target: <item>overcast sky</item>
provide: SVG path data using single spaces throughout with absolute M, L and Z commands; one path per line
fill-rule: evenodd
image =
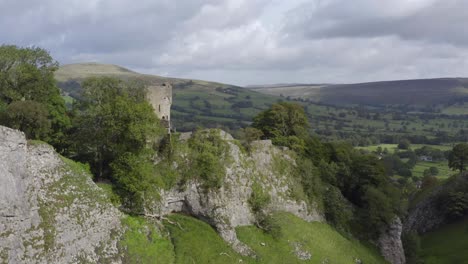
M 251 84 L 304 82 L 309 83 L 340 83 L 398 79 L 468 76 L 468 0 L 131 0 L 0 0 L 0 43 L 25 46 L 34 45 L 47 49 L 62 64 L 81 62 L 97 62 L 117 64 L 139 72 L 178 77 L 202 79 L 241 85 Z

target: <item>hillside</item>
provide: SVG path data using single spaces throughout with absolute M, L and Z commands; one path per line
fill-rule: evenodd
M 207 81 L 173 78 L 137 73 L 116 65 L 89 63 L 84 63 L 80 64 L 73 64 L 61 66 L 55 74 L 55 77 L 60 87 L 69 95 L 74 98 L 79 98 L 80 82 L 87 77 L 100 76 L 110 76 L 126 80 L 137 80 L 147 83 L 158 82 L 156 83 L 169 82 L 173 85 L 173 95 L 172 118 L 175 127 L 181 130 L 191 130 L 197 126 L 214 127 L 221 126 L 233 129 L 238 128 L 250 122 L 255 115 L 277 101 L 277 97 L 266 95 L 236 86 Z
M 413 143 L 432 144 L 442 142 L 461 141 L 463 136 L 457 134 L 460 130 L 468 126 L 467 117 L 459 116 L 468 113 L 468 104 L 455 104 L 445 108 L 426 109 L 424 113 L 416 112 L 413 106 L 388 108 L 383 107 L 335 106 L 309 101 L 287 98 L 287 92 L 296 93 L 299 98 L 305 89 L 318 94 L 322 91 L 336 89 L 324 84 L 315 84 L 311 86 L 292 84 L 284 84 L 274 85 L 269 91 L 282 91 L 283 97 L 256 92 L 267 88 L 259 86 L 254 87 L 250 90 L 241 87 L 206 81 L 171 78 L 152 75 L 140 74 L 115 65 L 89 63 L 87 64 L 74 64 L 62 66 L 55 74 L 57 81 L 69 100 L 79 98 L 80 88 L 80 83 L 84 78 L 92 76 L 112 76 L 127 80 L 139 80 L 145 82 L 159 82 L 170 81 L 173 86 L 173 103 L 171 111 L 173 127 L 180 131 L 190 131 L 199 126 L 210 128 L 222 128 L 232 131 L 250 124 L 256 115 L 278 101 L 292 100 L 304 106 L 311 123 L 312 131 L 324 138 L 352 140 L 353 145 L 367 145 L 378 142 L 389 143 L 398 143 L 400 137 L 408 137 L 415 138 Z M 440 115 L 440 112 L 449 115 L 454 115 L 449 118 Z M 320 96 L 333 96 L 329 93 Z M 339 93 L 334 97 L 338 98 Z M 366 98 L 358 96 L 356 98 Z
M 262 86 L 248 86 L 249 89 L 267 94 L 288 97 L 309 99 L 316 102 L 339 105 L 351 105 L 360 104 L 372 106 L 387 105 L 410 105 L 427 106 L 436 104 L 450 104 L 461 100 L 468 101 L 468 79 L 464 78 L 440 78 L 435 79 L 400 80 L 351 84 L 332 84 L 328 85 L 324 84 L 301 84 Z
M 224 134 L 224 142 L 229 144 L 231 161 L 226 172 L 224 186 L 217 191 L 206 191 L 196 180 L 187 182 L 185 188 L 175 187 L 169 190 L 161 190 L 159 199 L 152 202 L 152 215 L 130 216 L 118 210 L 112 198 L 113 192 L 103 182 L 96 186 L 85 166 L 62 157 L 56 153 L 52 147 L 43 142 L 27 141 L 22 132 L 0 126 L 0 219 L 0 263 L 239 263 L 239 259 L 246 263 L 386 263 L 376 250 L 343 236 L 322 220 L 321 216 L 316 214 L 313 203 L 305 207 L 305 202 L 292 197 L 293 181 L 291 167 L 294 162 L 285 162 L 292 153 L 272 145 L 267 141 L 258 141 L 255 152 L 250 155 L 241 151 L 229 135 Z M 253 191 L 253 180 L 271 195 L 271 204 L 266 204 L 264 210 L 272 211 L 280 233 L 271 233 L 254 226 L 256 217 L 249 204 Z

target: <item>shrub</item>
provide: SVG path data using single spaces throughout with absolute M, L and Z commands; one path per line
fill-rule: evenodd
M 255 182 L 252 186 L 252 192 L 248 200 L 248 202 L 254 214 L 258 214 L 259 213 L 269 204 L 271 199 L 270 195 L 266 192 L 265 192 L 263 188 L 260 184 L 256 183 Z
M 186 173 L 191 173 L 184 176 L 187 179 L 194 177 L 201 180 L 202 184 L 205 189 L 220 188 L 222 185 L 226 171 L 226 163 L 228 148 L 227 143 L 220 137 L 219 130 L 203 130 L 199 131 L 196 131 L 190 139 L 189 142 L 190 153 L 188 158 L 191 170 Z

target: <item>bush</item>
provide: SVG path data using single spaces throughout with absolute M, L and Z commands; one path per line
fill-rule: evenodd
M 249 205 L 252 210 L 254 214 L 258 214 L 269 204 L 271 199 L 270 195 L 266 192 L 265 192 L 263 188 L 260 184 L 256 183 L 255 182 L 252 186 L 252 192 L 248 200 Z
M 282 236 L 282 228 L 280 224 L 277 219 L 276 219 L 271 215 L 265 215 L 259 220 L 258 221 L 258 227 L 265 231 L 266 233 L 271 235 L 273 238 L 278 239 Z
M 226 169 L 226 163 L 228 148 L 227 143 L 222 139 L 221 139 L 219 130 L 202 130 L 200 131 L 196 131 L 189 140 L 189 145 L 190 151 L 188 159 L 190 164 L 191 169 L 185 177 L 186 180 L 192 177 L 199 178 L 202 182 L 204 189 L 219 188 L 222 186 Z
M 6 109 L 2 114 L 0 118 L 0 124 L 11 128 L 16 129 L 23 131 L 28 139 L 45 139 L 50 132 L 51 128 L 51 124 L 48 118 L 48 111 L 45 105 L 38 102 L 32 101 L 16 101 L 7 106 Z
M 331 224 L 338 230 L 345 233 L 349 231 L 349 225 L 353 215 L 352 207 L 337 188 L 329 186 L 326 191 L 324 195 L 324 199 L 325 215 L 327 221 Z
M 404 139 L 400 140 L 400 141 L 398 145 L 398 149 L 401 149 L 406 150 L 410 149 L 410 144 L 411 144 L 409 140 L 407 139 Z

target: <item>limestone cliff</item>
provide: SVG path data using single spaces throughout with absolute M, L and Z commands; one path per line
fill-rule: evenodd
M 394 220 L 386 229 L 382 230 L 377 242 L 377 245 L 385 259 L 392 264 L 404 264 L 406 263 L 404 251 L 401 238 L 403 226 L 401 221 L 399 218 L 395 218 Z
M 83 262 L 92 263 L 112 262 L 118 255 L 117 245 L 120 229 L 120 212 L 112 206 L 103 192 L 92 182 L 91 178 L 73 163 L 62 159 L 49 145 L 38 142 L 28 143 L 23 133 L 4 127 L 0 127 L 0 263 L 74 263 Z
M 434 230 L 450 221 L 446 210 L 446 206 L 440 202 L 442 194 L 455 190 L 461 186 L 468 186 L 468 174 L 464 174 L 466 175 L 453 177 L 443 184 L 436 187 L 429 193 L 424 196 L 408 210 L 408 215 L 404 222 L 404 232 L 416 231 L 421 234 Z
M 89 174 L 79 165 L 60 156 L 49 145 L 39 142 L 27 142 L 23 133 L 0 126 L 0 263 L 120 263 L 126 260 L 120 244 L 126 229 L 121 221 L 123 214 L 112 205 L 108 197 L 92 180 Z M 229 146 L 229 161 L 221 188 L 206 191 L 197 180 L 188 181 L 184 187 L 160 191 L 160 200 L 154 202 L 150 213 L 162 216 L 175 212 L 187 213 L 207 222 L 214 227 L 223 238 L 239 252 L 246 255 L 254 255 L 253 251 L 238 240 L 234 228 L 238 226 L 251 225 L 256 221 L 249 205 L 253 184 L 259 184 L 271 197 L 270 203 L 264 208 L 265 212 L 274 211 L 288 211 L 308 221 L 322 221 L 323 218 L 314 205 L 306 204 L 300 185 L 292 176 L 295 162 L 291 151 L 273 146 L 270 141 L 253 142 L 251 153 L 242 150 L 230 135 L 220 132 Z
M 268 140 L 253 142 L 250 153 L 242 151 L 230 135 L 220 131 L 223 138 L 229 143 L 229 158 L 232 162 L 228 163 L 223 186 L 219 189 L 206 191 L 198 181 L 191 181 L 186 184 L 185 189 L 175 188 L 171 190 L 162 192 L 162 200 L 151 209 L 158 215 L 164 215 L 173 212 L 183 212 L 194 216 L 207 222 L 214 227 L 225 241 L 232 245 L 235 250 L 244 255 L 252 255 L 252 251 L 238 240 L 235 231 L 235 227 L 240 226 L 251 225 L 255 224 L 255 217 L 251 210 L 248 200 L 252 193 L 252 184 L 258 184 L 271 196 L 271 201 L 264 211 L 282 211 L 289 212 L 308 221 L 323 221 L 323 217 L 314 205 L 309 205 L 300 197 L 295 196 L 295 192 L 301 193 L 302 189 L 294 180 L 292 173 L 295 163 L 291 152 L 286 149 L 276 147 Z

